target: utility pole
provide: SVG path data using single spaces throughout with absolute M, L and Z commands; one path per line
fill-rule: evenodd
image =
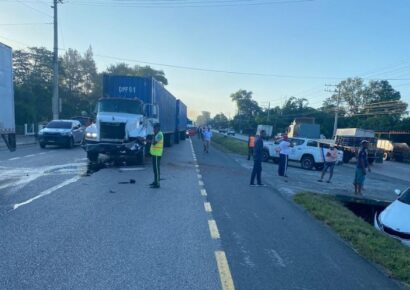
M 52 107 L 53 119 L 59 119 L 60 106 L 59 93 L 59 77 L 58 54 L 58 13 L 57 8 L 59 3 L 62 3 L 62 0 L 53 0 L 53 5 L 52 7 L 54 11 L 54 44 L 53 67 L 53 86 Z
M 334 123 L 333 134 L 332 138 L 335 138 L 338 125 L 338 116 L 340 108 L 340 101 L 341 103 L 340 96 L 340 88 L 337 87 L 337 85 L 331 85 L 327 84 L 326 87 L 336 87 L 336 89 L 335 90 L 331 90 L 325 89 L 326 92 L 330 92 L 337 93 L 337 99 L 335 112 Z

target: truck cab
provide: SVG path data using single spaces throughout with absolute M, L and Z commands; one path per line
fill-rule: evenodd
M 139 163 L 142 163 L 145 155 L 146 138 L 149 125 L 144 116 L 144 107 L 143 102 L 137 99 L 109 98 L 104 98 L 99 100 L 97 107 L 97 111 L 96 122 L 90 126 L 86 128 L 84 148 L 87 153 L 87 158 L 93 162 L 97 161 L 99 154 L 105 154 L 114 157 L 125 157 L 130 158 Z

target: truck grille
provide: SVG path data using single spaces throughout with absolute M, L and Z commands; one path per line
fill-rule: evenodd
M 125 139 L 125 123 L 119 123 L 101 122 L 100 125 L 100 132 L 101 140 L 105 140 L 104 139 L 112 141 L 121 141 Z

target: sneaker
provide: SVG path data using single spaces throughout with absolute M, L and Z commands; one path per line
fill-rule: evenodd
M 324 182 L 323 181 L 322 179 L 320 179 L 316 181 L 320 182 Z
M 330 183 L 332 182 L 329 180 L 325 182 Z

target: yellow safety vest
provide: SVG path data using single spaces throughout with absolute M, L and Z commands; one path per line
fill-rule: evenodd
M 151 144 L 150 150 L 150 154 L 154 156 L 162 156 L 163 152 L 164 138 L 163 134 L 160 130 L 157 134 L 157 135 L 161 136 L 161 140 L 159 140 L 154 146 L 154 143 Z M 153 143 L 155 140 L 155 135 L 153 139 Z

